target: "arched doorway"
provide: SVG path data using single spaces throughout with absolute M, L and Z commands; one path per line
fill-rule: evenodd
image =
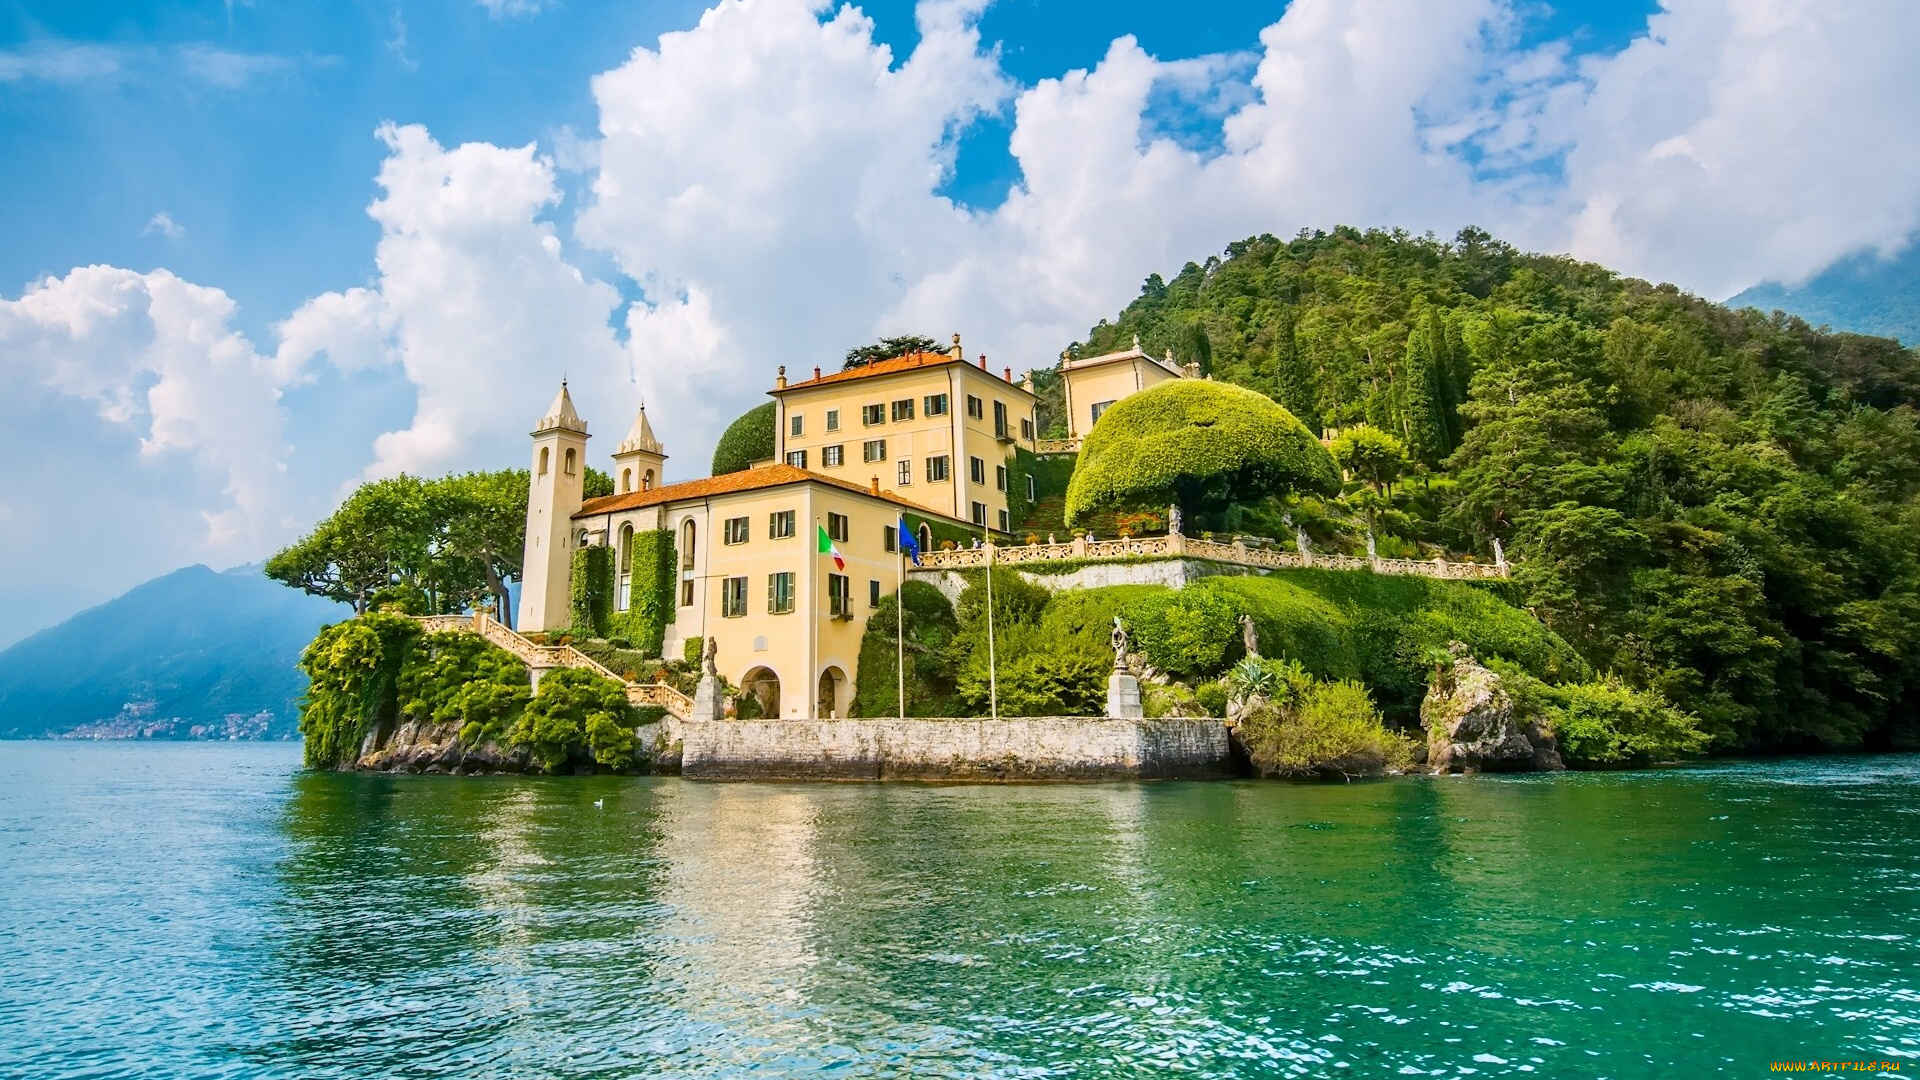
M 781 716 L 780 683 L 777 674 L 767 667 L 757 667 L 747 672 L 741 683 L 742 705 L 749 696 L 755 702 L 748 710 L 757 709 L 762 719 L 777 719 Z
M 841 700 L 846 690 L 848 681 L 844 673 L 836 667 L 830 666 L 820 673 L 817 691 L 816 710 L 816 718 L 821 719 L 841 718 L 846 710 Z
M 923 555 L 933 550 L 933 540 L 930 528 L 924 521 L 918 529 L 918 540 L 919 550 Z

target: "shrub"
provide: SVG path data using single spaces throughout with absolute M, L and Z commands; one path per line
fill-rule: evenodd
M 937 589 L 923 582 L 907 581 L 903 588 L 906 604 L 904 613 L 907 707 L 906 716 L 948 715 L 951 710 L 952 680 L 950 646 L 958 628 L 951 605 Z M 850 712 L 855 717 L 881 717 L 898 715 L 899 676 L 895 640 L 898 598 L 886 595 L 868 619 L 855 675 L 856 689 Z
M 1705 750 L 1711 736 L 1701 730 L 1699 718 L 1672 705 L 1658 692 L 1636 690 L 1616 680 L 1582 682 L 1550 686 L 1510 663 L 1494 660 L 1487 665 L 1497 673 L 1520 715 L 1539 718 L 1555 732 L 1563 759 L 1571 766 L 1642 764 L 1697 755 Z
M 459 631 L 425 635 L 400 674 L 400 712 L 411 719 L 437 723 L 459 723 L 461 740 L 471 745 L 487 739 L 502 739 L 532 697 L 527 670 L 519 659 L 477 636 Z
M 1302 679 L 1251 712 L 1238 729 L 1256 769 L 1268 776 L 1343 778 L 1406 770 L 1412 763 L 1413 744 L 1406 737 L 1387 730 L 1364 685 L 1348 680 L 1325 682 Z
M 1126 607 L 1123 617 L 1134 638 L 1134 645 L 1154 666 L 1177 675 L 1210 675 L 1225 668 L 1231 655 L 1241 650 L 1237 608 L 1223 594 L 1208 590 L 1189 588 L 1176 591 L 1162 591 L 1143 596 Z
M 398 716 L 400 675 L 420 634 L 419 623 L 404 616 L 374 613 L 323 628 L 303 652 L 299 665 L 309 678 L 309 689 L 301 704 L 300 729 L 304 737 L 303 756 L 307 768 L 334 768 L 355 759 L 368 731 Z
M 711 474 L 716 476 L 745 470 L 755 461 L 773 458 L 775 451 L 775 435 L 776 411 L 774 402 L 769 401 L 750 410 L 732 422 L 717 442 L 712 461 Z
M 1205 716 L 1217 718 L 1226 717 L 1228 692 L 1223 682 L 1213 681 L 1199 685 L 1195 691 L 1196 702 Z
M 1111 647 L 1099 636 L 1087 633 L 1058 636 L 1035 623 L 1020 623 L 996 627 L 998 710 L 1001 716 L 1041 716 L 1104 715 L 1107 679 L 1112 669 Z M 960 661 L 956 675 L 956 702 L 971 715 L 987 715 L 990 702 L 989 658 L 982 628 L 977 644 Z
M 1312 433 L 1289 412 L 1261 393 L 1225 383 L 1176 379 L 1126 397 L 1106 411 L 1085 440 L 1066 497 L 1066 520 L 1074 525 L 1100 509 L 1159 510 L 1174 502 L 1190 513 L 1200 513 L 1274 493 L 1297 490 L 1337 495 L 1341 484 L 1334 462 Z
M 595 761 L 616 769 L 633 765 L 633 715 L 622 686 L 584 669 L 560 668 L 545 674 L 537 691 L 508 736 L 511 743 L 528 749 L 534 762 L 548 771 L 559 771 L 583 748 Z

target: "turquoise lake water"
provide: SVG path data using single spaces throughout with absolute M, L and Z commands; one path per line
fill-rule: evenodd
M 294 745 L 0 743 L 0 1077 L 1198 1076 L 1763 1076 L 1775 1060 L 1920 1062 L 1920 757 L 1726 764 L 1646 773 L 1428 779 L 1317 787 L 1256 783 L 1045 786 L 715 785 L 667 779 L 519 779 L 304 775 Z

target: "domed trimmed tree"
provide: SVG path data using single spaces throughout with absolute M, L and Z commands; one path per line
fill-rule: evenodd
M 1107 410 L 1085 439 L 1066 497 L 1066 518 L 1071 525 L 1100 510 L 1143 510 L 1178 505 L 1184 515 L 1219 511 L 1234 503 L 1294 492 L 1337 495 L 1342 487 L 1335 461 L 1306 427 L 1287 410 L 1258 392 L 1223 382 L 1185 379 L 1166 382 L 1124 398 Z
M 770 401 L 748 411 L 732 422 L 717 442 L 713 457 L 711 474 L 715 476 L 748 469 L 753 461 L 772 458 L 775 452 L 775 403 Z

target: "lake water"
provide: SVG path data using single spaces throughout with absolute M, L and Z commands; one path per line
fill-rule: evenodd
M 1263 783 L 1044 786 L 714 785 L 667 779 L 469 779 L 301 774 L 295 745 L 0 743 L 0 1077 L 1137 1076 L 1761 1076 L 1772 1060 L 1893 1061 L 1920 1071 L 1920 757 L 1719 765 L 1648 773 L 1430 779 L 1313 787 Z

